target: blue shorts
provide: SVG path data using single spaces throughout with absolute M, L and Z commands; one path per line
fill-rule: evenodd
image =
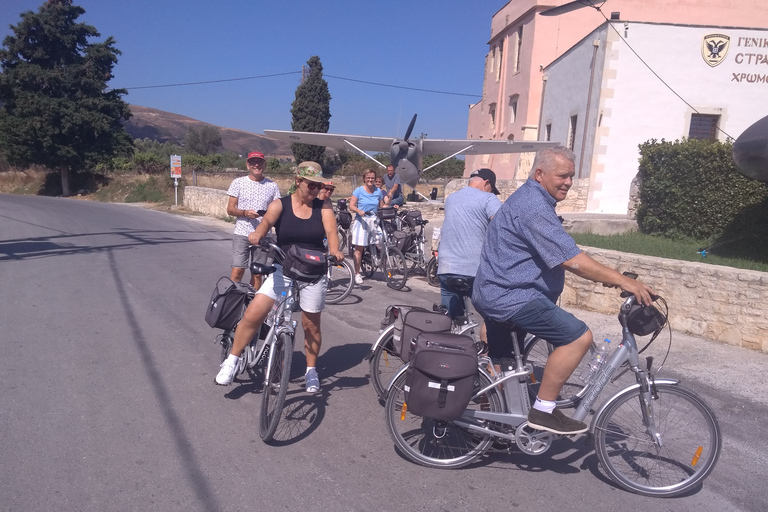
M 452 319 L 466 315 L 464 299 L 463 295 L 459 294 L 448 289 L 447 284 L 448 279 L 452 277 L 457 277 L 466 279 L 469 285 L 469 289 L 466 295 L 471 298 L 472 294 L 472 289 L 475 277 L 456 274 L 439 274 L 438 277 L 440 282 L 441 304 L 446 307 L 449 315 Z
M 548 300 L 543 298 L 534 300 L 525 305 L 505 322 L 500 322 L 490 319 L 486 319 L 489 349 L 489 354 L 492 358 L 513 357 L 514 353 L 513 349 L 510 323 L 514 324 L 521 331 L 532 334 L 545 340 L 557 347 L 571 343 L 581 337 L 589 329 L 585 323 Z M 518 332 L 518 340 L 522 352 L 522 342 L 525 334 Z

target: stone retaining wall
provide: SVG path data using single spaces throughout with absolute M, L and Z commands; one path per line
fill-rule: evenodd
M 190 210 L 204 214 L 212 217 L 221 218 L 227 218 L 226 208 L 228 201 L 228 196 L 225 190 L 202 187 L 186 186 L 184 191 L 183 202 L 183 206 Z
M 713 265 L 652 257 L 584 247 L 584 251 L 598 261 L 620 271 L 633 271 L 668 302 L 670 313 L 670 325 L 675 330 L 737 346 L 768 353 L 768 273 Z M 617 314 L 623 300 L 619 296 L 619 290 L 604 287 L 566 272 L 566 286 L 561 301 L 564 306 L 595 311 L 607 314 Z

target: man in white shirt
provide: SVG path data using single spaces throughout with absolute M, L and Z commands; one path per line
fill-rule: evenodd
M 262 152 L 250 152 L 247 158 L 247 167 L 249 172 L 247 176 L 234 179 L 227 192 L 229 198 L 227 206 L 227 214 L 237 218 L 233 236 L 233 258 L 231 276 L 232 281 L 241 281 L 245 273 L 245 269 L 249 267 L 251 254 L 248 239 L 248 235 L 255 230 L 268 206 L 273 200 L 280 199 L 280 191 L 276 183 L 266 178 L 263 173 L 266 166 L 266 161 Z M 261 283 L 261 277 L 251 275 L 250 284 L 258 289 Z

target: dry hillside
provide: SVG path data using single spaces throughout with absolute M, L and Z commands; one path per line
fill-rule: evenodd
M 183 141 L 190 127 L 197 127 L 210 124 L 187 117 L 161 110 L 134 105 L 130 105 L 133 117 L 125 123 L 126 130 L 133 138 L 147 138 L 163 142 L 169 141 L 176 142 Z M 222 141 L 224 149 L 233 151 L 241 155 L 245 155 L 250 151 L 260 151 L 268 156 L 280 158 L 292 158 L 292 153 L 289 144 L 273 140 L 261 135 L 234 129 L 219 127 L 221 131 Z

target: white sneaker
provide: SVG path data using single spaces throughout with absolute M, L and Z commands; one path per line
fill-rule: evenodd
M 355 278 L 354 276 L 356 286 L 357 285 L 362 285 L 363 283 L 363 276 L 362 278 L 361 274 L 355 274 Z
M 220 370 L 215 378 L 215 384 L 225 386 L 227 386 L 231 384 L 234 378 L 236 372 L 238 360 L 231 357 L 227 357 L 224 362 L 220 366 Z
M 313 368 L 308 371 L 305 376 L 306 382 L 306 391 L 310 393 L 317 393 L 320 388 L 320 384 L 318 375 L 316 369 Z

